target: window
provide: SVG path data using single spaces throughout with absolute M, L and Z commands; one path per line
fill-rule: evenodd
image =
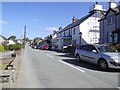
M 80 46 L 79 49 L 87 51 L 87 49 L 88 45 L 82 45 L 84 46 Z
M 115 15 L 112 15 L 108 17 L 107 21 L 108 25 L 114 24 L 115 22 Z
M 89 52 L 93 52 L 93 49 L 96 53 L 97 51 L 97 50 L 94 46 L 90 45 L 87 47 L 89 47 L 88 50 Z
M 75 27 L 73 30 L 73 34 L 75 34 Z
M 69 31 L 69 37 L 70 35 L 70 29 Z
M 64 30 L 64 36 L 66 36 L 66 32 Z

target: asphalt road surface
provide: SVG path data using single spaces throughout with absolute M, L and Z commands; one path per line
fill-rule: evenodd
M 39 50 L 30 48 L 32 47 L 26 46 L 26 49 L 25 49 L 21 67 L 18 80 L 16 84 L 16 88 L 117 88 L 118 86 L 118 76 L 119 70 L 115 70 L 111 69 L 107 71 L 100 71 L 96 65 L 91 64 L 84 62 L 79 63 L 68 53 L 62 53 L 53 51 Z

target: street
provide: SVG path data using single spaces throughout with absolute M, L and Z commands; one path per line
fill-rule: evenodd
M 73 57 L 68 53 L 64 53 L 52 51 L 41 50 L 33 49 L 29 46 L 27 45 L 24 52 L 21 66 L 17 82 L 15 88 L 117 88 L 118 86 L 118 73 L 120 73 L 116 70 L 102 71 L 100 71 L 96 65 L 91 64 L 84 62 L 80 62 L 75 61 L 75 58 Z

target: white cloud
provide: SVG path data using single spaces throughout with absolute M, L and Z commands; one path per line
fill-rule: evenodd
M 53 32 L 54 30 L 58 30 L 58 28 L 54 27 L 46 27 L 46 31 Z
M 1 20 L 0 19 L 0 24 L 7 24 L 9 22 Z

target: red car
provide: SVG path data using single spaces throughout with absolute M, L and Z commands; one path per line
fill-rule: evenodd
M 49 46 L 47 45 L 45 45 L 41 48 L 47 50 L 49 49 Z

